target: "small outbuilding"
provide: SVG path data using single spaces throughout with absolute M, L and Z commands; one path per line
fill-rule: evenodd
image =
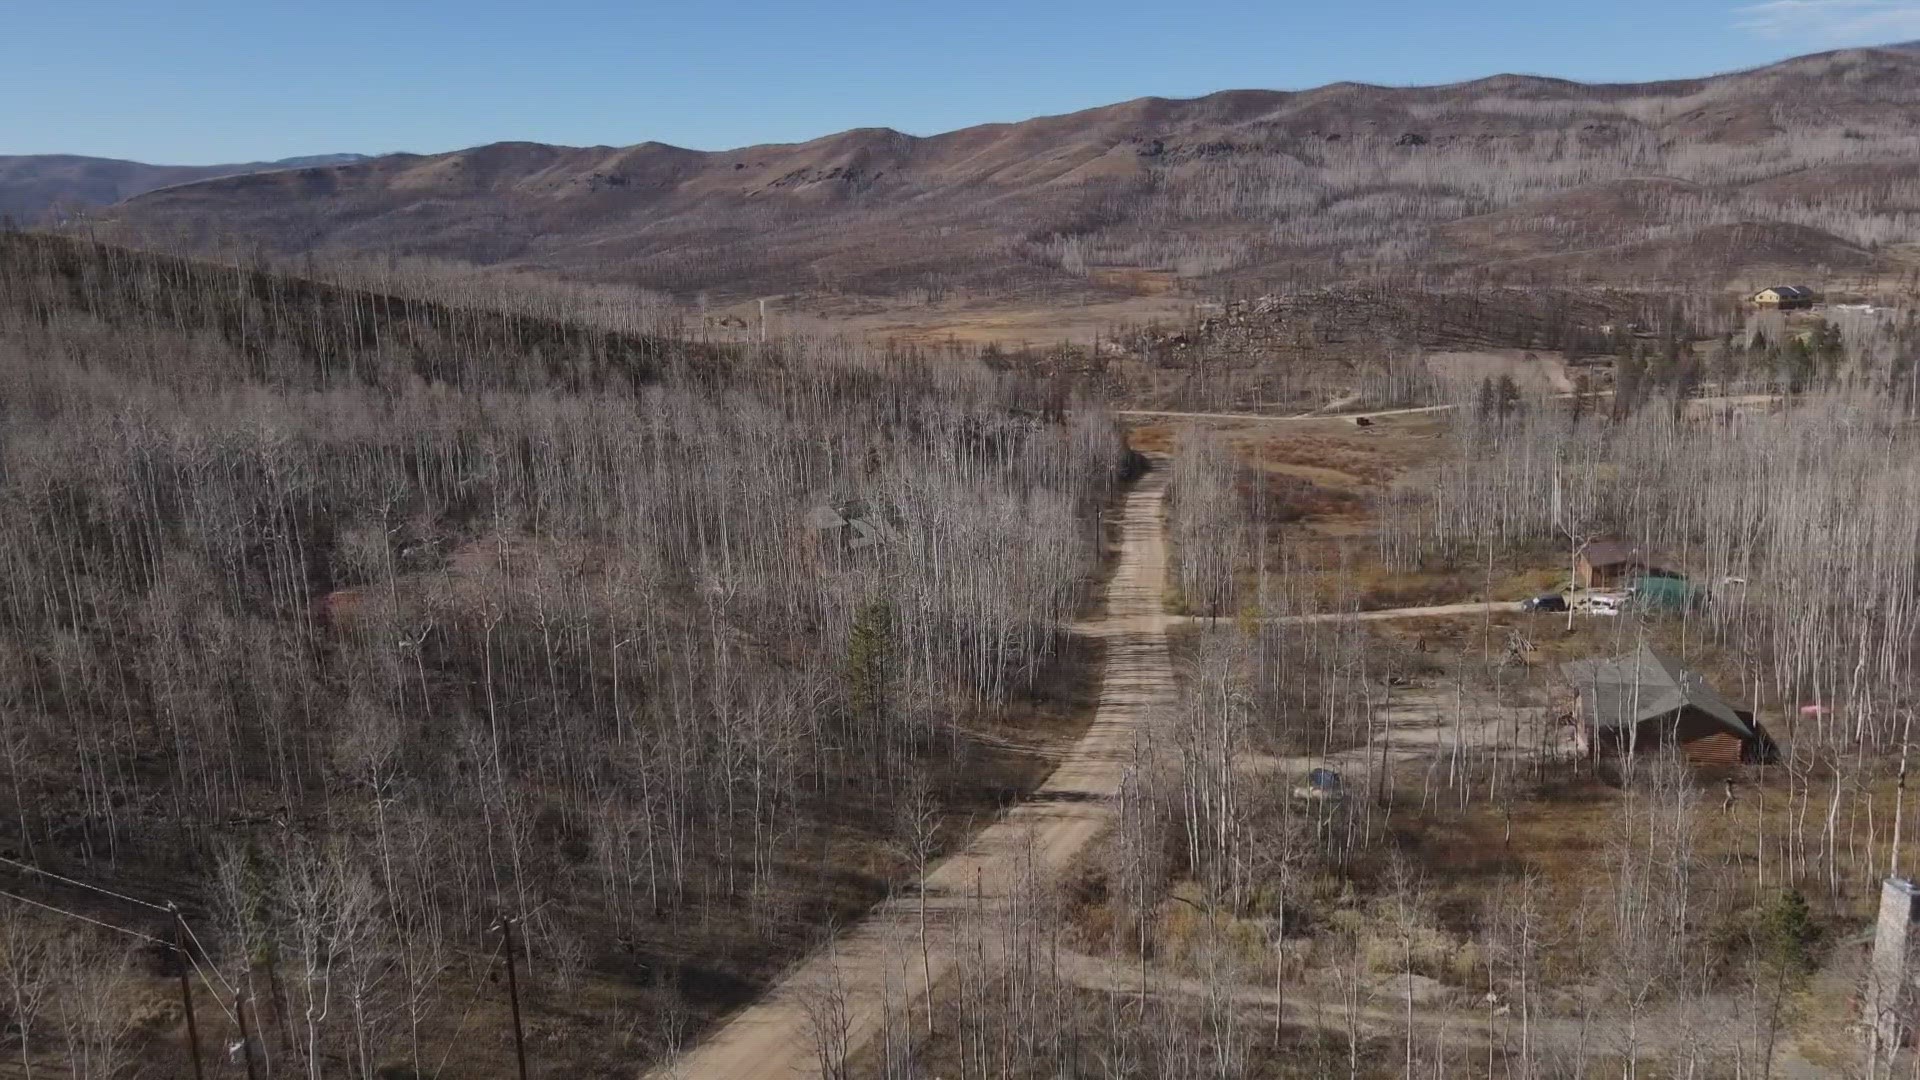
M 1770 758 L 1773 744 L 1758 728 L 1750 710 L 1735 706 L 1719 695 L 1701 675 L 1644 645 L 1634 653 L 1617 659 L 1592 659 L 1569 662 L 1561 668 L 1573 691 L 1572 715 L 1576 744 L 1585 755 L 1645 753 L 1677 744 L 1689 762 L 1700 765 L 1735 765 Z
M 1751 300 L 1756 306 L 1784 310 L 1806 309 L 1812 307 L 1815 301 L 1815 295 L 1812 289 L 1805 286 L 1791 285 L 1784 285 L 1764 289 L 1752 296 Z
M 1639 545 L 1617 540 L 1597 540 L 1584 545 L 1576 555 L 1574 571 L 1577 586 L 1584 589 L 1609 589 L 1623 587 L 1639 578 L 1681 578 L 1685 575 L 1668 559 L 1659 553 Z
M 814 507 L 805 517 L 804 523 L 814 538 L 817 550 L 842 554 L 864 552 L 896 541 L 901 536 L 884 508 L 864 500 L 846 500 Z

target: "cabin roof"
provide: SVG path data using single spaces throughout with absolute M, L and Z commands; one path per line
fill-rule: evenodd
M 1753 738 L 1753 730 L 1743 714 L 1715 691 L 1701 675 L 1682 666 L 1678 661 L 1642 645 L 1636 652 L 1617 659 L 1596 658 L 1572 661 L 1562 665 L 1562 672 L 1579 691 L 1581 707 L 1597 728 L 1625 728 L 1690 707 L 1713 717 L 1742 738 Z

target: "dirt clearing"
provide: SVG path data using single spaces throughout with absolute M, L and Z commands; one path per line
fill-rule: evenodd
M 1575 388 L 1563 358 L 1556 353 L 1509 349 L 1438 352 L 1429 354 L 1426 359 L 1429 371 L 1439 379 L 1471 390 L 1487 379 L 1497 379 L 1504 375 L 1512 378 L 1524 395 L 1574 392 Z

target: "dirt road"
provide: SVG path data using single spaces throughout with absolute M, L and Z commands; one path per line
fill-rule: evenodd
M 1517 612 L 1521 610 L 1521 603 L 1514 601 L 1496 601 L 1492 602 L 1471 602 L 1431 606 L 1349 612 L 1318 613 L 1278 617 L 1274 621 L 1284 624 L 1307 624 L 1352 621 L 1384 621 L 1414 618 Z M 1233 617 L 1224 617 L 1218 620 L 1205 616 L 1170 616 L 1174 622 L 1205 624 L 1214 622 L 1233 623 Z
M 1129 417 L 1231 421 L 1314 421 L 1370 419 L 1451 411 L 1460 406 L 1452 404 L 1355 413 L 1315 412 L 1282 415 L 1272 414 L 1164 411 L 1152 410 L 1116 410 L 1114 416 Z
M 1162 602 L 1166 573 L 1166 548 L 1162 520 L 1166 474 L 1149 472 L 1128 496 L 1123 512 L 1121 557 L 1107 590 L 1104 615 L 1080 627 L 1106 639 L 1102 685 L 1094 721 L 1040 788 L 927 874 L 921 885 L 933 918 L 943 918 L 982 898 L 988 903 L 1007 896 L 1031 857 L 1043 872 L 1062 870 L 1109 822 L 1136 731 L 1154 712 L 1173 704 L 1174 686 Z M 957 963 L 948 934 L 931 935 L 923 963 L 919 897 L 908 895 L 877 906 L 865 920 L 789 972 L 758 1001 L 739 1012 L 702 1043 L 648 1076 L 728 1080 L 784 1080 L 822 1075 L 822 1045 L 829 1057 L 854 1052 L 880 1030 L 886 1008 L 920 1000 L 928 980 L 936 984 Z
M 1151 971 L 1147 995 L 1163 1000 L 1205 1003 L 1222 999 L 1241 1006 L 1260 1009 L 1268 1015 L 1279 1008 L 1288 1024 L 1373 1036 L 1404 1034 L 1409 1017 L 1406 1009 L 1389 994 L 1362 993 L 1347 1001 L 1315 992 L 1320 988 L 1295 985 L 1284 990 L 1240 983 L 1211 987 L 1201 980 L 1158 968 Z M 1056 963 L 1060 977 L 1082 988 L 1121 996 L 1139 994 L 1138 966 L 1075 952 L 1063 952 Z M 1487 1036 L 1487 1013 L 1437 1009 L 1418 1005 L 1410 1018 L 1416 1026 L 1439 1029 L 1440 1040 L 1454 1047 L 1484 1047 Z M 1432 1033 L 1421 1036 L 1420 1043 L 1430 1046 L 1436 1041 Z M 1562 1030 L 1570 1026 L 1570 1021 L 1544 1021 Z
M 1618 1016 L 1575 1017 L 1538 1015 L 1504 1009 L 1438 1007 L 1416 1003 L 1410 1011 L 1389 975 L 1350 999 L 1323 986 L 1293 984 L 1285 990 L 1245 984 L 1215 986 L 1162 969 L 1153 970 L 1147 992 L 1154 998 L 1211 1007 L 1224 1000 L 1259 1014 L 1259 1023 L 1279 1010 L 1288 1024 L 1361 1037 L 1406 1038 L 1410 1025 L 1421 1054 L 1438 1048 L 1477 1055 L 1491 1042 L 1547 1068 L 1538 1070 L 1552 1075 L 1575 1074 L 1608 1056 L 1625 1057 L 1631 1050 L 1642 1058 L 1684 1063 L 1692 1053 L 1709 1061 L 1735 1059 L 1747 1034 L 1725 1018 L 1737 1014 L 1738 1002 L 1716 1001 L 1711 1009 L 1694 1000 L 1659 1005 L 1640 1016 L 1630 1037 Z M 1073 985 L 1119 996 L 1139 993 L 1137 966 L 1071 952 L 1060 955 L 1056 970 Z M 1782 1080 L 1808 1080 L 1833 1074 L 1801 1057 L 1796 1047 L 1784 1042 L 1775 1048 L 1767 1073 Z
M 1115 416 L 1151 419 L 1214 421 L 1249 421 L 1288 422 L 1372 420 L 1402 416 L 1442 413 L 1456 410 L 1462 407 L 1459 403 L 1359 412 L 1314 411 L 1305 413 L 1277 414 L 1143 410 L 1114 410 Z M 1744 407 L 1768 404 L 1779 400 L 1778 395 L 1755 394 L 1751 395 L 1716 396 L 1687 399 L 1687 407 L 1694 411 L 1716 407 Z M 1561 393 L 1548 396 L 1548 400 L 1568 400 L 1582 395 Z M 1610 397 L 1613 391 L 1596 391 L 1584 396 L 1593 398 Z

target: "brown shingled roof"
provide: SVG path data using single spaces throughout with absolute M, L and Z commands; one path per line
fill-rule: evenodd
M 1615 540 L 1592 541 L 1583 547 L 1581 553 L 1590 565 L 1597 567 L 1637 564 L 1649 567 L 1667 567 L 1671 563 L 1660 552 L 1636 544 Z

